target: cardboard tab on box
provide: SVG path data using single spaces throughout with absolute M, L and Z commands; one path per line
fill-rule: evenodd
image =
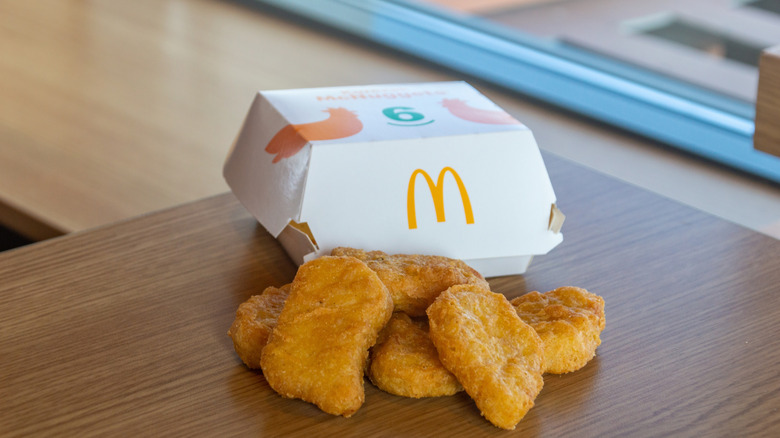
M 342 246 L 397 253 L 439 255 L 461 259 L 486 276 L 524 273 L 533 256 L 545 254 L 562 241 L 560 227 L 564 216 L 557 208 L 555 195 L 538 148 L 531 131 L 465 82 L 444 82 L 266 91 L 258 92 L 226 162 L 223 175 L 237 198 L 282 245 L 298 265 Z

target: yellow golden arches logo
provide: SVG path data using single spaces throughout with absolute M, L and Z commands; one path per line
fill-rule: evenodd
M 407 207 L 408 223 L 409 229 L 417 229 L 415 198 L 415 184 L 417 176 L 421 175 L 425 178 L 432 196 L 437 222 L 445 222 L 443 191 L 443 185 L 445 174 L 448 172 L 453 176 L 457 184 L 463 204 L 467 224 L 473 224 L 474 220 L 472 208 L 468 194 L 463 182 L 457 172 L 452 167 L 445 167 L 439 172 L 436 184 L 427 172 L 421 169 L 416 169 L 410 177 L 407 195 Z

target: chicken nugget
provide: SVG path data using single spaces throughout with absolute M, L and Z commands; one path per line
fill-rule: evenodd
M 395 395 L 416 398 L 452 395 L 463 389 L 453 374 L 444 367 L 439 359 L 438 353 L 429 336 L 427 322 L 413 320 L 403 312 L 396 312 L 385 327 L 380 333 L 377 343 L 371 350 L 367 373 L 372 383 L 382 390 Z
M 290 290 L 290 283 L 279 288 L 269 286 L 259 295 L 252 296 L 238 307 L 235 318 L 227 334 L 231 337 L 236 352 L 247 367 L 254 369 L 260 368 L 261 353 L 264 348 L 281 312 Z
M 585 366 L 595 355 L 596 348 L 601 344 L 600 334 L 605 326 L 604 302 L 603 298 L 584 289 L 576 287 L 561 287 L 543 294 L 536 291 L 528 293 L 511 301 L 521 319 L 533 327 L 544 343 L 546 373 L 560 374 L 575 371 Z
M 454 374 L 474 401 L 484 417 L 497 427 L 512 430 L 534 404 L 534 400 L 543 387 L 544 352 L 542 342 L 532 327 L 522 321 L 504 295 L 492 292 L 477 285 L 459 285 L 450 288 L 441 294 L 427 310 L 430 326 L 430 336 L 445 367 Z
M 391 298 L 386 288 L 375 273 L 359 260 L 351 257 L 326 257 L 307 262 L 300 267 L 293 281 L 288 299 L 261 357 L 261 368 L 268 383 L 277 392 L 286 398 L 298 398 L 314 404 L 327 413 L 349 417 L 363 404 L 364 398 L 363 376 L 369 349 L 376 342 L 377 336 L 391 316 L 393 307 Z
M 352 248 L 341 247 L 333 249 L 331 254 L 337 256 L 353 256 L 363 261 L 378 274 L 380 278 L 388 288 L 393 299 L 396 311 L 401 311 L 413 317 L 425 315 L 425 311 L 438 295 L 451 286 L 461 284 L 477 284 L 489 289 L 489 285 L 482 275 L 462 261 L 441 256 L 417 255 L 389 255 L 381 251 L 366 251 Z

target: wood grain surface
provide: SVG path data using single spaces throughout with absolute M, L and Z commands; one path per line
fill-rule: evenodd
M 351 419 L 333 417 L 304 402 L 281 398 L 268 387 L 261 373 L 246 369 L 234 352 L 227 332 L 238 304 L 267 286 L 289 283 L 296 270 L 283 251 L 229 193 L 134 219 L 0 253 L 0 395 L 0 436 L 184 436 L 460 436 L 507 435 L 484 420 L 467 395 L 417 400 L 391 396 L 366 383 L 366 403 Z M 561 209 L 567 214 L 562 245 L 534 261 L 526 275 L 490 279 L 492 287 L 511 298 L 531 290 L 545 291 L 565 284 L 584 287 L 605 297 L 607 322 L 597 357 L 581 371 L 561 376 L 548 375 L 535 406 L 516 428 L 517 436 L 772 436 L 780 426 L 780 297 L 779 242 L 546 154 L 546 159 Z
M 777 122 L 780 118 L 780 45 L 766 49 L 763 53 L 760 60 L 760 74 L 758 86 L 758 96 L 756 104 L 756 130 L 754 136 L 754 146 L 758 149 L 780 157 L 780 127 Z

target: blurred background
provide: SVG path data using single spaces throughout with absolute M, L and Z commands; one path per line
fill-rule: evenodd
M 509 0 L 462 1 L 350 0 L 143 0 L 128 2 L 112 0 L 4 2 L 0 5 L 0 230 L 0 245 L 7 248 L 83 230 L 228 191 L 221 174 L 222 165 L 256 90 L 465 79 L 532 129 L 543 150 L 767 234 L 780 237 L 779 159 L 752 149 L 759 53 L 766 47 L 780 42 L 780 0 L 692 0 L 651 2 L 596 0 L 547 1 Z

